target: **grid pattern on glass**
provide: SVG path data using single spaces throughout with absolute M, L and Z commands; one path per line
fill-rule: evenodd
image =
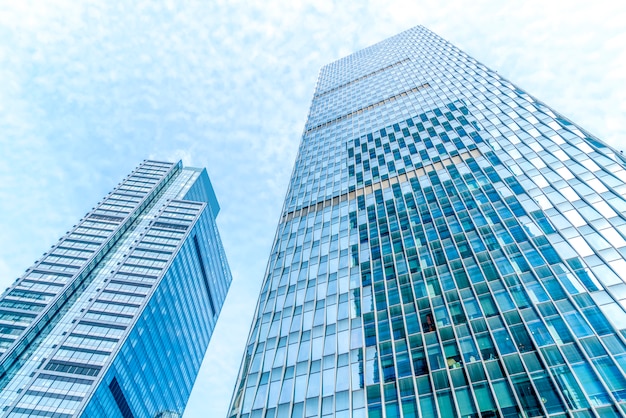
M 163 353 L 182 355 L 190 361 L 185 363 L 177 357 L 176 369 L 185 374 L 185 380 L 174 386 L 175 374 L 168 359 L 160 358 L 160 353 L 142 353 L 159 361 L 153 367 L 153 374 L 161 374 L 158 389 L 154 384 L 144 386 L 164 395 L 158 409 L 152 410 L 151 416 L 160 410 L 183 410 L 231 279 L 215 223 L 218 206 L 205 170 L 182 168 L 182 164 L 146 162 L 128 178 L 138 173 L 143 176 L 166 167 L 169 173 L 156 188 L 149 199 L 125 220 L 123 229 L 95 257 L 97 264 L 88 272 L 76 291 L 65 300 L 60 311 L 47 319 L 47 327 L 8 370 L 1 380 L 0 407 L 3 416 L 75 416 L 92 402 L 95 391 L 104 386 L 110 398 L 105 416 L 114 416 L 119 413 L 109 385 L 116 379 L 123 394 L 127 391 L 128 375 L 116 375 L 117 370 L 127 367 L 136 375 L 138 364 L 145 362 L 147 358 L 135 357 L 132 366 L 124 363 L 129 361 L 126 341 L 131 338 L 133 348 L 142 337 L 159 342 Z M 60 286 L 45 277 L 28 277 L 9 294 L 24 287 L 24 293 L 36 304 L 49 293 L 49 286 Z M 201 286 L 199 256 L 206 257 L 206 282 Z M 176 332 L 188 331 L 189 337 L 173 337 L 163 329 L 175 326 Z M 189 256 L 191 233 L 201 253 Z M 0 301 L 12 309 L 21 300 L 9 297 Z M 140 398 L 128 398 L 129 408 L 136 408 L 147 395 Z M 124 182 L 108 196 L 127 192 L 128 184 Z M 214 300 L 214 310 L 208 309 L 209 289 Z M 63 239 L 50 253 L 65 245 Z M 185 309 L 171 309 L 173 303 Z M 158 324 L 149 320 L 157 317 Z M 98 213 L 100 217 L 113 215 Z M 112 404 L 118 411 L 110 410 Z M 144 314 L 147 306 L 152 307 Z
M 307 129 L 307 134 L 315 130 L 326 127 L 332 124 L 351 118 L 364 112 L 371 110 L 375 108 L 395 101 L 407 95 L 408 94 L 413 93 L 430 86 L 427 83 L 420 86 L 414 87 L 409 90 L 403 91 L 397 94 L 386 98 L 377 102 L 366 105 L 355 110 L 349 113 L 342 115 L 320 124 Z
M 344 87 L 362 80 L 368 77 L 370 77 L 401 64 L 410 59 L 408 58 L 389 65 L 385 67 L 359 77 L 358 78 L 347 82 L 338 86 L 332 88 L 328 90 L 314 94 L 314 98 L 317 98 L 321 96 L 332 92 Z
M 626 399 L 626 312 L 626 174 L 623 157 L 597 139 L 428 30 L 417 27 L 322 68 L 289 187 L 231 407 L 230 417 L 275 417 L 550 416 L 623 416 Z M 426 83 L 428 87 L 358 113 L 359 108 Z
M 20 347 L 25 347 L 30 341 L 28 334 L 36 334 L 64 303 L 71 293 L 78 288 L 105 253 L 106 247 L 110 247 L 121 235 L 131 222 L 162 186 L 180 167 L 174 164 L 145 161 L 134 171 L 76 226 L 54 246 L 5 292 L 0 300 L 0 342 L 1 363 L 4 370 L 13 362 L 6 351 L 13 350 L 13 359 L 21 356 Z M 21 343 L 15 344 L 22 337 Z
M 214 217 L 207 207 L 201 213 L 148 302 L 95 391 L 91 399 L 82 411 L 82 415 L 96 418 L 115 416 L 120 412 L 109 386 L 114 378 L 118 381 L 122 392 L 134 416 L 165 416 L 167 412 L 182 415 L 220 310 L 226 295 L 226 291 L 231 280 L 227 265 L 222 261 L 223 251 L 220 244 Z M 211 306 L 205 277 L 208 282 L 213 299 L 215 311 Z M 198 252 L 195 244 L 196 240 L 201 244 Z M 205 271 L 202 270 L 201 262 L 205 264 Z
M 199 214 L 206 207 L 203 203 L 183 201 L 170 201 L 157 215 L 136 245 L 123 258 L 123 262 L 114 270 L 90 299 L 91 303 L 85 306 L 83 314 L 72 321 L 75 325 L 66 332 L 67 336 L 58 343 L 56 347 L 34 372 L 30 384 L 24 386 L 24 395 L 16 400 L 13 407 L 36 415 L 43 413 L 73 414 L 85 397 L 73 395 L 71 405 L 66 405 L 64 396 L 57 396 L 52 392 L 38 392 L 38 396 L 33 395 L 30 385 L 39 385 L 39 374 L 46 374 L 48 381 L 56 372 L 64 378 L 71 377 L 85 380 L 86 377 L 96 378 L 115 354 L 118 348 L 156 286 Z M 12 416 L 10 407 L 7 416 Z M 52 399 L 43 401 L 44 396 Z

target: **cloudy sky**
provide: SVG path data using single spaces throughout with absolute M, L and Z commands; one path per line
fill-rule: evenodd
M 5 288 L 143 159 L 182 160 L 187 165 L 207 167 L 222 207 L 218 222 L 234 278 L 233 284 L 187 410 L 185 417 L 225 417 L 281 207 L 320 66 L 416 25 L 423 24 L 619 150 L 626 147 L 626 3 L 617 1 L 415 1 L 375 0 L 370 2 L 294 1 L 267 1 L 77 0 L 0 0 L 0 288 Z

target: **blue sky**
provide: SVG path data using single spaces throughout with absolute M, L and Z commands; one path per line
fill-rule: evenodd
M 6 287 L 143 159 L 182 160 L 187 165 L 207 167 L 222 207 L 218 222 L 234 278 L 233 284 L 187 410 L 185 417 L 225 417 L 288 181 L 320 66 L 421 23 L 619 150 L 626 146 L 626 3 L 610 1 L 466 1 L 412 1 L 378 0 L 369 2 L 295 1 L 167 1 L 49 0 L 45 2 L 0 0 L 0 235 L 0 288 Z

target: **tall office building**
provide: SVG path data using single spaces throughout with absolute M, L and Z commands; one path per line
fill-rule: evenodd
M 183 168 L 181 164 L 144 161 L 3 294 L 0 301 L 0 417 L 15 417 L 170 417 L 182 415 L 231 280 L 215 221 L 219 208 L 206 170 Z
M 626 409 L 626 312 L 626 171 L 623 157 L 584 130 L 424 27 L 417 27 L 322 67 L 291 179 L 228 417 L 256 418 L 301 417 L 597 417 L 624 416 Z

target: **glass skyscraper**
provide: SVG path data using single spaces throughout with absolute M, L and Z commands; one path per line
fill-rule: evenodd
M 0 417 L 172 417 L 182 415 L 230 283 L 231 277 L 215 222 L 219 207 L 206 170 L 183 167 L 181 161 L 176 164 L 145 160 L 59 241 L 0 297 Z
M 626 199 L 626 164 L 622 156 L 589 133 L 427 29 L 419 26 L 321 68 L 277 231 L 228 417 L 255 418 L 294 417 L 602 417 L 625 416 L 626 407 Z

